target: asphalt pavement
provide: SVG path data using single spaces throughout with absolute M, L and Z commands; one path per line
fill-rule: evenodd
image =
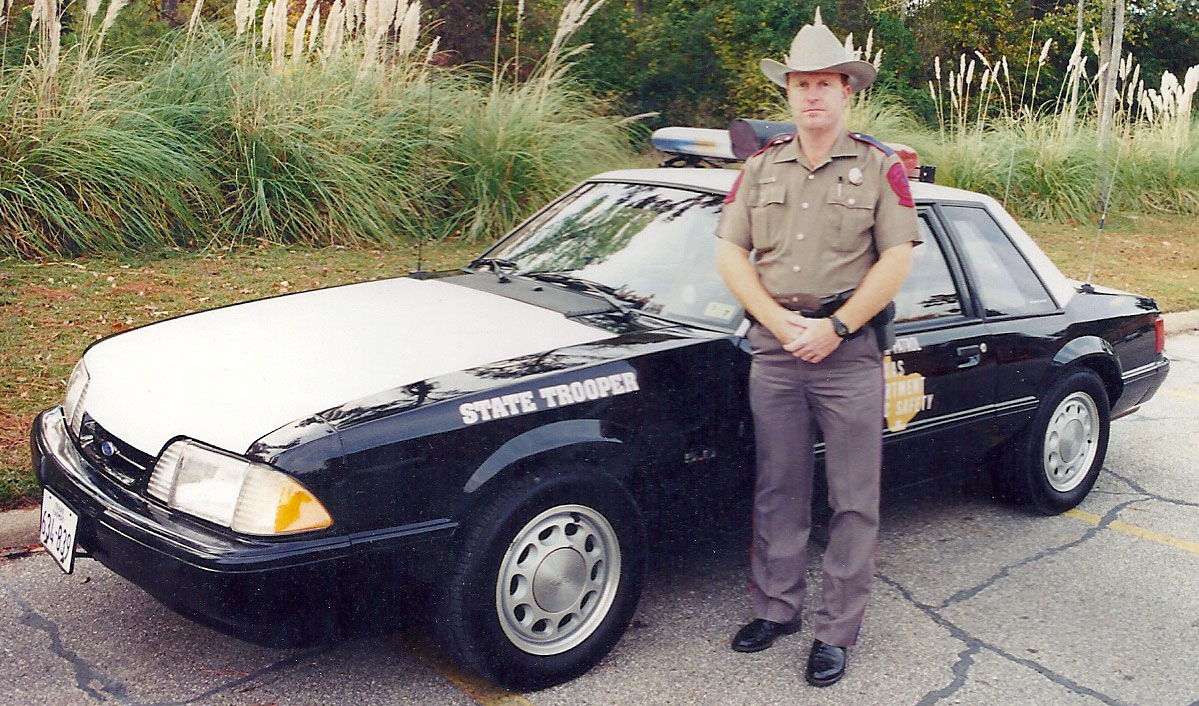
M 599 667 L 567 684 L 534 693 L 510 694 L 458 672 L 416 633 L 364 637 L 310 650 L 268 650 L 225 637 L 179 616 L 94 561 L 80 562 L 69 577 L 36 548 L 37 509 L 0 513 L 0 547 L 18 547 L 0 562 L 0 704 L 365 704 L 495 704 L 536 706 L 738 704 L 1080 704 L 1199 705 L 1199 474 L 1194 473 L 1194 440 L 1199 434 L 1199 332 L 1199 311 L 1166 316 L 1172 372 L 1158 395 L 1140 411 L 1113 424 L 1108 457 L 1096 487 L 1080 507 L 1057 517 L 1038 517 L 989 499 L 984 492 L 946 487 L 922 496 L 885 499 L 876 582 L 862 638 L 853 651 L 846 680 L 826 690 L 802 685 L 801 668 L 811 637 L 809 627 L 762 653 L 744 656 L 727 648 L 732 632 L 750 616 L 745 586 L 747 522 L 735 521 L 708 527 L 681 525 L 656 538 L 647 588 L 631 629 Z

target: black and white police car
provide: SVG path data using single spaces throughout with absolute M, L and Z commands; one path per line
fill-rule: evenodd
M 69 380 L 64 403 L 37 416 L 32 429 L 32 463 L 44 488 L 42 539 L 67 573 L 78 555 L 94 558 L 187 616 L 256 643 L 282 645 L 327 638 L 405 611 L 407 589 L 424 586 L 435 609 L 432 625 L 461 664 L 511 688 L 539 687 L 573 678 L 601 659 L 621 636 L 636 607 L 654 537 L 644 529 L 646 509 L 666 491 L 721 500 L 750 492 L 752 433 L 744 388 L 749 364 L 746 316 L 715 273 L 713 232 L 737 170 L 685 167 L 601 173 L 552 202 L 463 269 L 296 293 L 175 318 L 114 336 L 89 346 Z M 1105 455 L 1110 420 L 1133 411 L 1155 393 L 1168 371 L 1161 314 L 1152 299 L 1069 281 L 993 198 L 918 181 L 912 188 L 924 241 L 896 305 L 895 340 L 885 358 L 884 479 L 890 488 L 933 482 L 989 465 L 1006 493 L 1040 511 L 1055 513 L 1079 504 L 1094 483 Z M 667 129 L 656 140 L 680 162 L 731 157 L 728 132 Z

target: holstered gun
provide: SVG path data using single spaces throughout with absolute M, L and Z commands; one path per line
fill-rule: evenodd
M 875 328 L 876 339 L 880 352 L 885 352 L 895 344 L 894 319 L 896 309 L 894 303 L 890 302 L 874 317 L 866 324 Z

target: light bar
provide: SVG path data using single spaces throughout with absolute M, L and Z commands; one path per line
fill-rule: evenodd
M 654 131 L 651 137 L 651 142 L 656 149 L 671 154 L 728 161 L 739 161 L 732 151 L 728 130 L 681 127 L 665 127 Z
M 787 122 L 754 120 L 737 118 L 730 122 L 728 132 L 732 151 L 738 160 L 745 160 L 781 135 L 796 133 L 796 124 Z M 899 143 L 885 143 L 887 147 L 893 150 L 900 159 L 909 179 L 933 184 L 935 180 L 935 167 L 931 165 L 921 165 L 919 156 L 913 148 Z

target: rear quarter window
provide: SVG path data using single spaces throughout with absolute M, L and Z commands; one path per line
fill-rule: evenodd
M 1044 314 L 1056 311 L 1055 303 L 1024 257 L 984 207 L 943 205 L 941 210 L 946 226 L 955 233 L 959 252 L 972 276 L 977 295 L 988 317 L 997 317 Z

